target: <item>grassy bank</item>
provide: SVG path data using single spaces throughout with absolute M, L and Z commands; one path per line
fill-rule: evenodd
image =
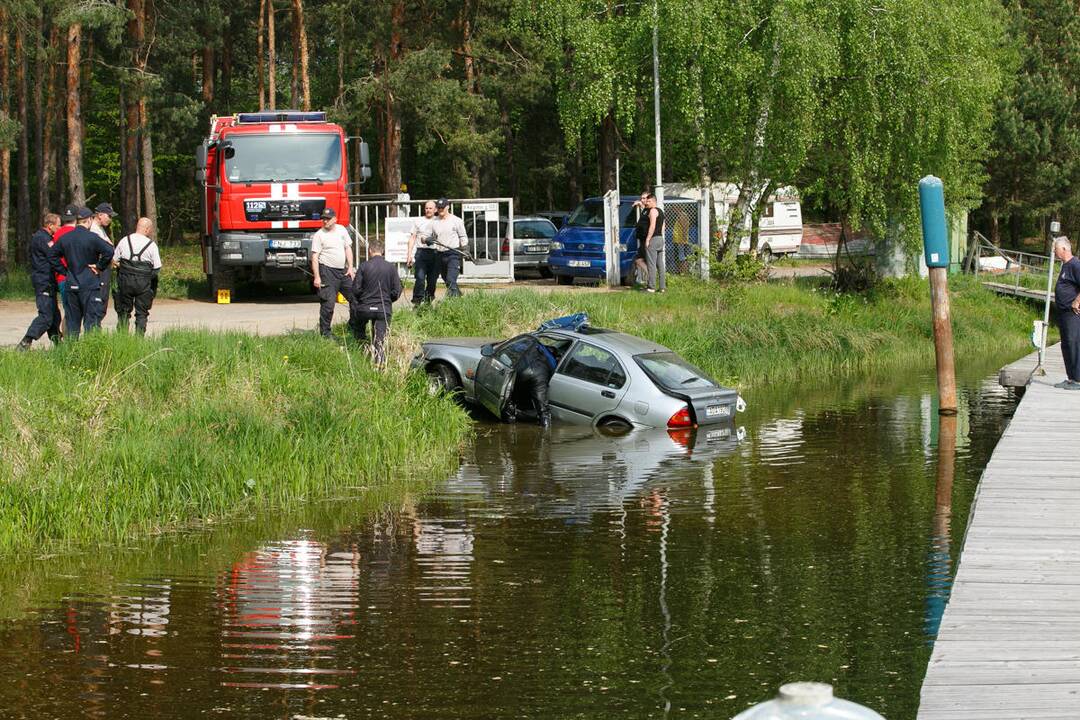
M 399 356 L 408 357 L 422 338 L 443 335 L 474 335 L 500 337 L 535 328 L 544 319 L 585 310 L 594 324 L 647 337 L 674 349 L 721 380 L 744 388 L 773 383 L 826 383 L 838 377 L 901 368 L 932 367 L 934 360 L 928 286 L 924 280 L 885 281 L 869 295 L 838 295 L 828 290 L 821 279 L 721 287 L 674 278 L 666 295 L 625 292 L 585 293 L 572 291 L 544 294 L 526 290 L 503 292 L 472 291 L 460 300 L 438 304 L 428 313 L 395 315 L 394 328 Z M 949 278 L 957 362 L 990 354 L 1006 357 L 1024 352 L 1035 309 L 1024 302 L 997 297 L 966 276 Z
M 73 542 L 116 541 L 213 520 L 264 507 L 279 507 L 314 498 L 352 496 L 397 483 L 403 488 L 446 476 L 456 464 L 458 447 L 470 430 L 468 420 L 447 398 L 428 399 L 423 378 L 375 372 L 361 354 L 306 335 L 256 339 L 240 334 L 174 332 L 155 340 L 101 333 L 47 352 L 0 352 L 0 444 L 0 554 L 47 551 Z

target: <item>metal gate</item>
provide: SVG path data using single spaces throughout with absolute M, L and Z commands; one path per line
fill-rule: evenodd
M 450 198 L 450 212 L 463 220 L 468 238 L 467 252 L 471 258 L 477 260 L 480 264 L 469 259 L 464 260 L 459 284 L 501 282 L 512 282 L 514 278 L 514 204 L 512 198 L 482 198 L 474 199 Z M 403 200 L 394 195 L 356 197 L 350 200 L 351 225 L 355 230 L 354 251 L 358 259 L 367 257 L 367 239 L 376 239 L 381 241 L 385 249 L 385 259 L 399 266 L 399 274 L 407 275 L 405 268 L 407 245 L 412 226 L 417 218 L 422 216 L 425 203 L 433 200 Z
M 709 277 L 710 230 L 708 200 L 704 197 L 698 200 L 677 197 L 666 200 L 662 206 L 665 215 L 664 232 L 664 250 L 661 255 L 658 282 L 662 288 L 666 283 L 666 273 L 691 274 L 705 279 Z M 629 230 L 620 227 L 620 207 L 630 201 L 621 200 L 614 189 L 603 196 L 606 279 L 608 285 L 614 287 L 619 285 L 622 279 L 619 259 L 624 248 L 631 238 Z M 626 228 L 633 227 L 637 222 L 640 210 L 635 210 L 627 217 Z

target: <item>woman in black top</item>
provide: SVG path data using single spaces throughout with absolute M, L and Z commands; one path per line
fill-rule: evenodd
M 647 273 L 647 292 L 656 292 L 658 265 L 664 242 L 664 212 L 658 208 L 655 195 L 650 192 L 642 193 L 643 210 L 636 225 L 635 230 L 638 246 L 637 256 L 634 265 Z

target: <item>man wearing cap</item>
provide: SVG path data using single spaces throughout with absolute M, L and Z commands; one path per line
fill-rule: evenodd
M 110 226 L 112 219 L 118 215 L 109 203 L 103 202 L 95 207 L 93 221 L 90 229 L 101 238 L 111 245 L 114 245 L 107 229 Z M 107 311 L 111 287 L 111 266 L 101 274 L 102 290 L 102 300 L 103 306 L 102 319 Z
M 449 211 L 449 201 L 445 198 L 440 198 L 436 203 L 437 216 L 432 224 L 435 248 L 439 255 L 442 278 L 447 287 L 447 297 L 459 297 L 461 293 L 456 283 L 462 267 L 462 252 L 469 244 L 463 221 Z
M 435 201 L 427 201 L 424 206 L 423 215 L 416 219 L 412 227 L 408 242 L 406 266 L 413 268 L 415 281 L 411 301 L 414 307 L 418 307 L 423 303 L 429 303 L 434 299 L 439 270 L 439 255 L 436 251 L 433 240 L 432 225 L 436 210 Z
M 29 249 L 31 269 L 30 276 L 34 292 L 38 316 L 32 321 L 18 347 L 22 351 L 30 348 L 32 343 L 46 333 L 55 345 L 60 341 L 60 312 L 57 295 L 58 289 L 56 280 L 52 270 L 49 252 L 53 242 L 53 236 L 60 226 L 60 217 L 53 213 L 45 213 L 43 220 L 42 227 L 31 236 Z
M 351 239 L 345 228 L 337 224 L 335 211 L 327 206 L 322 213 L 323 228 L 313 233 L 311 247 L 311 264 L 315 287 L 320 301 L 319 333 L 325 337 L 331 337 L 331 327 L 338 293 L 349 289 L 355 274 Z
M 99 327 L 104 314 L 104 304 L 101 298 L 102 286 L 100 275 L 110 265 L 114 252 L 113 246 L 91 231 L 93 213 L 86 207 L 77 210 L 77 227 L 56 241 L 49 250 L 49 257 L 54 272 L 68 274 L 68 290 L 65 301 L 67 336 L 76 339 L 82 329 L 89 330 Z M 66 269 L 62 262 L 66 260 Z

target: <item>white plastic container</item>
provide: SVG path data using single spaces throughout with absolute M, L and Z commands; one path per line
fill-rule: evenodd
M 750 708 L 734 717 L 733 720 L 885 720 L 882 716 L 870 709 L 852 702 L 834 698 L 831 685 L 811 682 L 795 682 L 781 686 L 778 697 Z

